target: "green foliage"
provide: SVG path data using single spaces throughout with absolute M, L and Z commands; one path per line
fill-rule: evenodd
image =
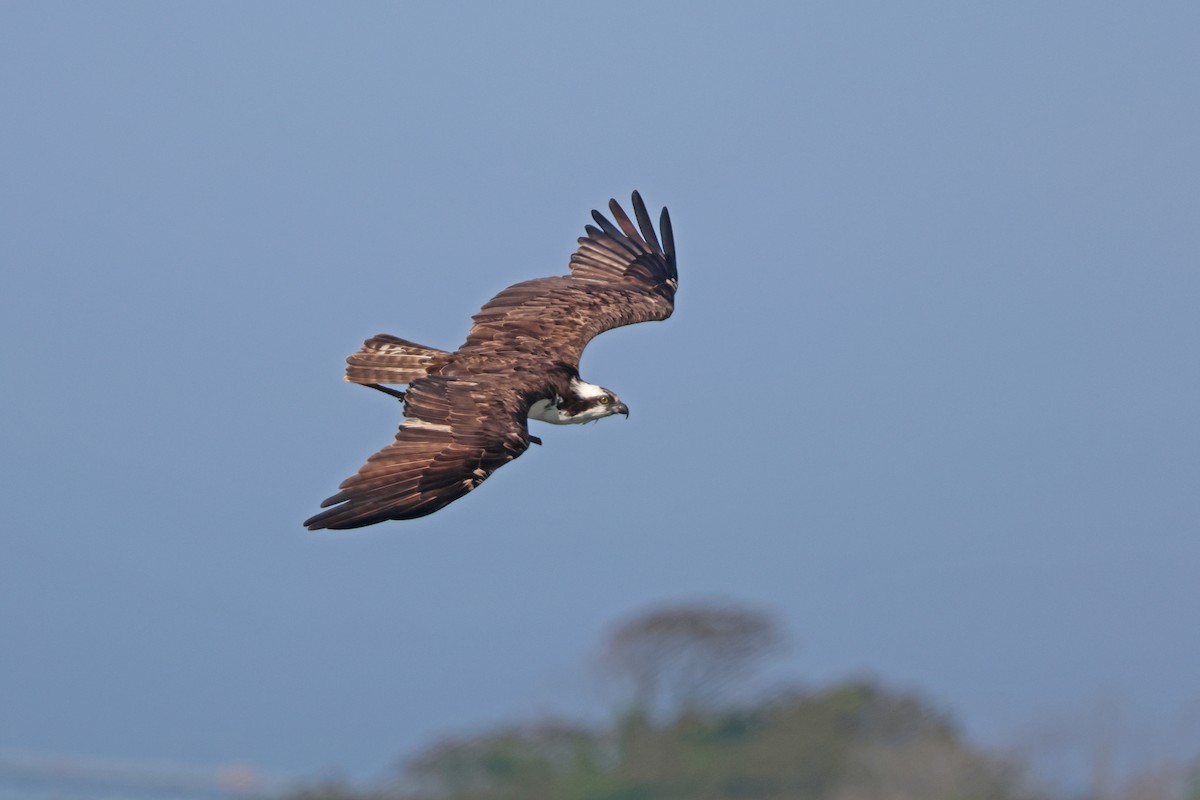
M 634 710 L 607 727 L 593 728 L 546 724 L 511 727 L 434 745 L 409 763 L 395 797 L 407 800 L 872 800 L 1006 800 L 1019 797 L 1017 776 L 1005 764 L 968 746 L 943 716 L 915 697 L 891 692 L 868 682 L 847 682 L 820 691 L 779 693 L 755 704 L 724 710 L 688 711 L 664 722 Z M 366 800 L 367 796 L 308 792 L 295 800 Z
M 584 729 L 554 724 L 542 724 L 500 730 L 473 738 L 447 741 L 430 748 L 409 765 L 407 775 L 411 783 L 424 789 L 418 796 L 442 797 L 469 800 L 484 798 L 500 800 L 556 796 L 565 775 L 588 775 L 595 771 L 594 734 Z

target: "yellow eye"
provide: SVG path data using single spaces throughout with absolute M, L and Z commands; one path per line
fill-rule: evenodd
M 599 404 L 606 405 L 610 403 L 612 398 L 608 395 L 602 395 L 599 399 Z

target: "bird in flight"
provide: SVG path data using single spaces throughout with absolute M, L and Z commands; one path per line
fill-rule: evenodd
M 581 379 L 578 371 L 581 354 L 590 340 L 606 330 L 645 321 L 664 320 L 672 314 L 677 284 L 675 247 L 669 213 L 663 208 L 659 219 L 660 242 L 641 196 L 635 191 L 631 199 L 637 226 L 614 199 L 608 205 L 615 224 L 596 210 L 570 261 L 568 275 L 539 278 L 512 285 L 482 306 L 462 347 L 451 353 L 386 334 L 374 336 L 348 358 L 345 379 L 390 394 L 403 402 L 403 418 L 394 441 L 370 457 L 358 472 L 341 483 L 339 492 L 320 503 L 324 510 L 304 522 L 308 530 L 357 528 L 389 520 L 412 519 L 431 514 L 478 487 L 490 474 L 542 441 L 528 431 L 529 418 L 554 424 L 579 424 L 630 411 L 614 392 Z M 391 389 L 387 384 L 408 386 L 406 390 Z

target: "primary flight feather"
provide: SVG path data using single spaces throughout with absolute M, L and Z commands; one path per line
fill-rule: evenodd
M 481 308 L 463 346 L 451 353 L 385 334 L 374 336 L 347 360 L 346 380 L 381 390 L 402 400 L 404 419 L 393 442 L 375 454 L 320 505 L 326 509 L 303 523 L 311 530 L 356 528 L 388 520 L 412 519 L 435 512 L 474 489 L 494 471 L 522 454 L 531 443 L 542 444 L 528 429 L 529 418 L 560 425 L 588 422 L 628 410 L 615 393 L 579 378 L 579 360 L 588 342 L 603 331 L 639 322 L 667 319 L 672 313 L 678 283 L 673 232 L 666 207 L 658 219 L 661 243 L 639 193 L 632 194 L 636 226 L 614 199 L 608 204 L 614 222 L 597 212 L 569 262 L 570 274 L 526 281 L 506 288 Z M 387 388 L 385 384 L 408 385 L 404 391 Z

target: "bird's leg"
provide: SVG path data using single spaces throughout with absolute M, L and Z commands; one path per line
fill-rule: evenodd
M 531 434 L 527 436 L 529 440 L 532 444 L 541 445 L 543 444 L 542 440 L 538 437 Z
M 376 384 L 361 384 L 363 385 L 392 396 L 403 402 L 405 396 L 405 392 Z

